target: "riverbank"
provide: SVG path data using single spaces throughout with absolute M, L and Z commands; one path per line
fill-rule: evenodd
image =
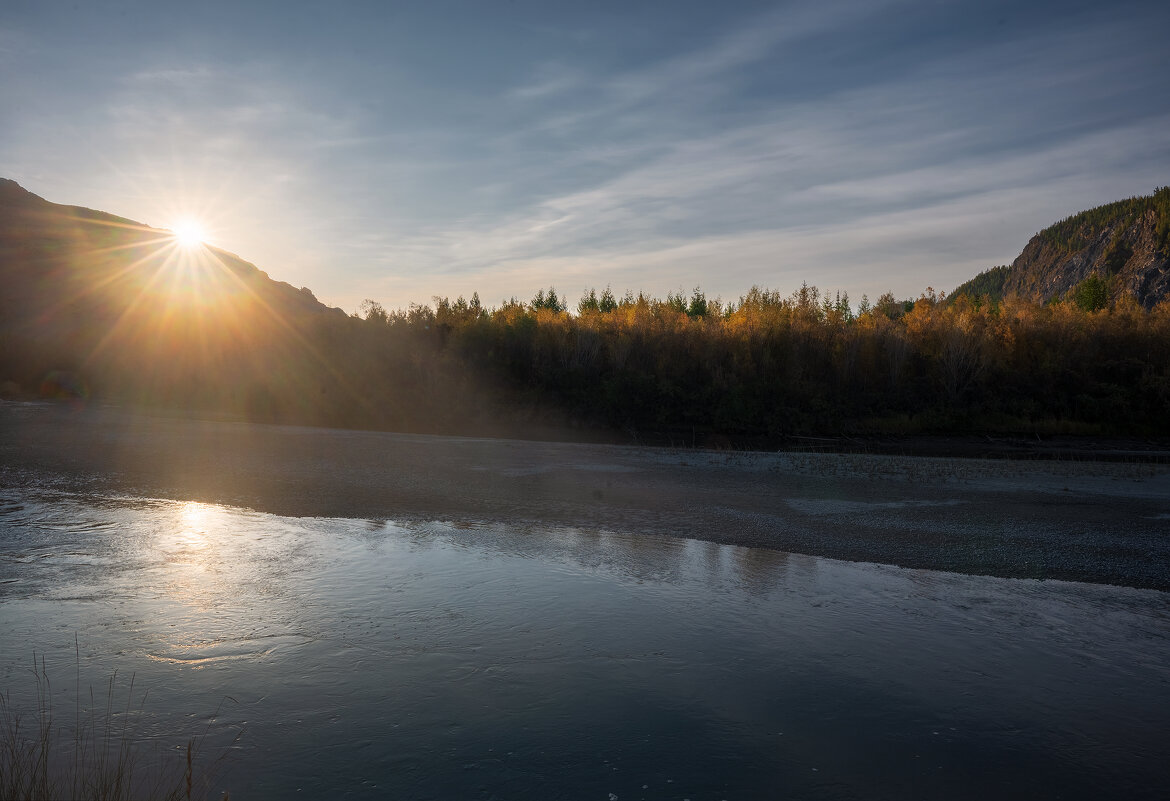
M 38 486 L 73 492 L 110 492 L 234 505 L 282 515 L 498 522 L 522 527 L 537 524 L 661 534 L 849 560 L 1007 577 L 1071 580 L 1170 590 L 1170 465 L 1145 462 L 1109 462 L 1078 459 L 1035 461 L 855 453 L 705 451 L 398 434 L 167 418 L 112 409 L 0 403 L 0 487 Z
M 810 436 L 792 435 L 764 440 L 747 438 L 736 440 L 720 436 L 690 439 L 685 436 L 642 436 L 641 443 L 665 447 L 688 447 L 693 441 L 700 448 L 715 450 L 748 450 L 825 453 L 870 454 L 897 456 L 922 456 L 942 458 L 1031 460 L 1074 460 L 1140 462 L 1170 465 L 1170 441 L 1154 438 L 1067 435 L 1031 436 L 1003 433 L 965 435 L 919 434 L 895 436 Z

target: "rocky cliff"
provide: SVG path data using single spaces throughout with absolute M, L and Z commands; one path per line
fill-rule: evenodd
M 995 268 L 956 288 L 953 294 L 989 294 L 995 297 L 1014 295 L 1042 302 L 1069 297 L 1088 279 L 1101 286 L 1111 303 L 1129 295 L 1148 308 L 1170 297 L 1170 187 L 1163 187 L 1150 196 L 1123 200 L 1073 215 L 1036 234 L 1010 266 Z

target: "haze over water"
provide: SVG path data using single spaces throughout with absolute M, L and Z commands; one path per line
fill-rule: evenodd
M 72 709 L 75 636 L 80 640 L 82 684 L 102 688 L 114 670 L 148 692 L 140 728 L 169 748 L 200 732 L 219 708 L 205 747 L 224 749 L 242 728 L 215 780 L 235 798 L 340 797 L 465 798 L 903 798 L 1154 798 L 1170 779 L 1170 754 L 1162 736 L 1170 724 L 1170 594 L 1153 591 L 1061 582 L 999 579 L 844 562 L 688 540 L 560 527 L 506 527 L 467 520 L 428 523 L 279 517 L 224 506 L 61 492 L 48 488 L 4 492 L 0 514 L 0 679 L 18 704 L 34 690 L 27 669 L 33 652 L 45 654 L 59 708 Z

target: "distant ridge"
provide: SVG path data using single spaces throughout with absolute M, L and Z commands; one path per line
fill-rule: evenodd
M 951 295 L 988 296 L 998 300 L 1011 294 L 1041 303 L 1073 296 L 1086 281 L 1100 288 L 1108 302 L 1113 303 L 1128 295 L 1147 309 L 1170 297 L 1170 187 L 1161 187 L 1149 196 L 1129 198 L 1075 214 L 1037 233 L 1011 265 L 995 267 L 956 287 Z

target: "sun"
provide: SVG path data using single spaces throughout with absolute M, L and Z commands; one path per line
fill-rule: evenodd
M 172 228 L 176 244 L 180 247 L 186 249 L 194 249 L 202 246 L 205 239 L 205 232 L 202 226 L 196 221 L 189 219 L 184 219 L 175 223 Z

